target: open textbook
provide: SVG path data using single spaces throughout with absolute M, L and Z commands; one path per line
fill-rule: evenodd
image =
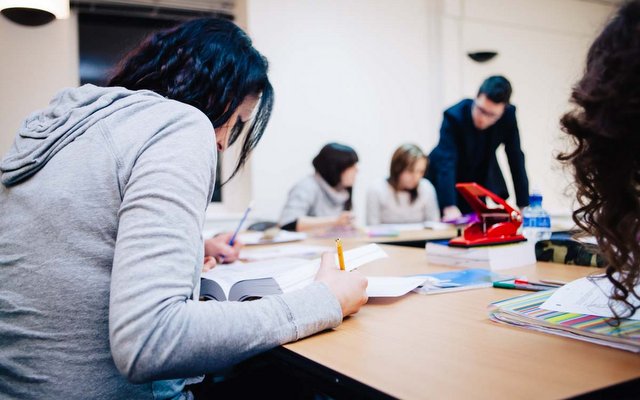
M 249 263 L 237 263 L 222 265 L 202 274 L 201 287 L 201 297 L 207 299 L 239 301 L 249 300 L 269 295 L 284 293 L 303 288 L 313 282 L 320 265 L 320 259 L 280 258 Z M 422 283 L 424 279 L 413 277 L 371 277 L 366 293 L 371 297 L 399 296 L 407 293 Z M 388 256 L 378 245 L 371 244 L 344 252 L 346 270 L 350 271 L 370 262 Z

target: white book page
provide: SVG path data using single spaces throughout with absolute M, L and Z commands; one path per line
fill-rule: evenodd
M 426 279 L 425 277 L 416 277 L 412 276 L 408 277 L 383 277 L 377 276 L 375 277 L 367 277 L 368 281 L 367 294 L 370 297 L 397 297 L 402 296 L 415 289 L 424 283 Z
M 256 249 L 243 249 L 240 253 L 240 259 L 248 261 L 258 261 L 277 258 L 290 257 L 299 257 L 303 258 L 310 257 L 319 257 L 322 253 L 336 251 L 333 248 L 325 246 L 301 245 L 290 245 L 274 246 Z
M 237 262 L 230 264 L 225 264 L 217 266 L 211 270 L 202 274 L 202 278 L 209 279 L 218 282 L 227 294 L 230 287 L 236 282 L 244 280 L 274 277 L 284 292 L 304 287 L 312 282 L 320 265 L 320 258 L 311 260 L 296 258 L 280 258 L 262 261 L 245 263 Z M 389 256 L 375 243 L 350 250 L 344 252 L 346 270 L 350 271 L 372 261 Z M 337 254 L 336 255 L 336 265 L 338 265 Z
M 229 264 L 225 264 L 219 265 L 209 271 L 202 274 L 202 278 L 213 280 L 220 283 L 222 282 L 230 284 L 243 280 L 271 277 L 285 273 L 295 268 L 309 263 L 310 260 L 294 258 L 280 258 L 282 259 L 246 263 L 236 262 Z
M 344 252 L 345 270 L 351 271 L 363 265 L 378 259 L 389 257 L 377 244 L 368 244 L 370 245 L 363 246 L 353 249 Z M 336 253 L 336 263 L 338 266 L 338 258 Z
M 306 286 L 312 282 L 320 266 L 320 257 L 309 262 L 310 268 L 300 268 L 293 272 L 276 277 L 276 280 L 284 292 L 295 290 Z M 350 271 L 354 270 L 363 265 L 378 259 L 389 257 L 377 244 L 371 244 L 353 249 L 344 252 L 345 270 Z M 336 253 L 335 258 L 336 265 L 340 265 Z
M 540 307 L 547 310 L 562 312 L 574 313 L 599 316 L 604 317 L 612 317 L 614 316 L 609 306 L 609 296 L 612 291 L 613 286 L 606 277 L 602 278 L 598 278 L 594 279 L 582 278 L 569 283 L 555 291 Z M 617 311 L 622 313 L 626 310 L 620 302 L 615 305 Z M 636 306 L 640 305 L 640 300 L 630 296 L 630 302 Z M 636 311 L 629 319 L 640 320 L 640 313 Z M 636 293 L 640 288 L 636 286 Z

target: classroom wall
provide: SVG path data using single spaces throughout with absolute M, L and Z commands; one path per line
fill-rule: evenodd
M 22 120 L 34 110 L 45 107 L 54 94 L 64 87 L 77 86 L 79 82 L 79 72 L 77 28 L 77 17 L 72 13 L 69 19 L 55 21 L 40 27 L 29 27 L 18 25 L 0 16 L 0 86 L 3 90 L 0 94 L 0 156 L 8 151 Z
M 498 73 L 506 75 L 514 86 L 513 102 L 517 105 L 521 136 L 532 187 L 537 186 L 545 196 L 545 206 L 554 213 L 568 213 L 571 207 L 570 193 L 566 191 L 569 177 L 552 157 L 561 146 L 558 118 L 566 109 L 571 86 L 580 73 L 588 45 L 613 9 L 607 4 L 577 0 L 408 0 L 400 2 L 388 0 L 247 0 L 248 28 L 256 46 L 271 61 L 271 75 L 276 91 L 276 104 L 273 117 L 263 140 L 254 154 L 251 171 L 253 197 L 257 215 L 276 220 L 292 184 L 312 171 L 310 161 L 324 143 L 338 141 L 354 146 L 360 155 L 360 172 L 354 192 L 356 211 L 360 211 L 359 220 L 363 222 L 366 186 L 386 176 L 390 157 L 396 146 L 404 142 L 415 142 L 429 152 L 437 142 L 441 112 L 462 98 L 474 96 L 484 77 Z M 497 50 L 500 56 L 485 64 L 474 63 L 466 55 L 466 51 Z M 498 157 L 511 190 L 511 179 L 504 155 Z
M 436 59 L 432 54 L 432 25 L 437 23 L 432 3 L 422 0 L 406 0 L 399 2 L 388 0 L 333 0 L 323 1 L 301 0 L 249 0 L 247 7 L 249 32 L 256 46 L 270 60 L 272 81 L 276 91 L 276 103 L 273 116 L 264 138 L 256 150 L 252 162 L 252 191 L 256 214 L 276 220 L 292 183 L 313 172 L 311 160 L 325 143 L 335 141 L 354 146 L 360 157 L 358 182 L 354 190 L 356 212 L 361 211 L 360 220 L 364 220 L 364 203 L 367 184 L 384 178 L 387 174 L 389 160 L 395 148 L 403 142 L 414 142 L 423 147 L 430 142 L 430 134 L 436 127 L 440 95 L 434 82 Z

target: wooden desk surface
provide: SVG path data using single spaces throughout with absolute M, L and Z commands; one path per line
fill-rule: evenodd
M 343 242 L 354 246 L 369 243 L 385 243 L 390 244 L 404 242 L 422 242 L 434 240 L 445 239 L 449 239 L 457 236 L 457 229 L 451 229 L 441 230 L 424 229 L 414 230 L 402 230 L 395 236 L 376 236 L 370 237 L 363 230 L 355 235 L 341 235 L 338 233 L 335 234 L 336 237 L 340 237 Z M 321 238 L 317 238 L 312 235 L 303 243 L 323 244 L 332 243 L 333 239 Z
M 406 399 L 427 398 L 566 398 L 640 377 L 640 357 L 632 353 L 561 337 L 493 323 L 488 318 L 487 305 L 492 302 L 526 293 L 520 291 L 488 288 L 435 295 L 409 294 L 397 299 L 373 299 L 357 314 L 347 319 L 337 328 L 285 346 L 290 350 L 348 377 L 395 397 Z M 394 246 L 384 246 L 391 258 L 376 261 L 360 269 L 367 275 L 401 275 L 445 271 L 447 267 L 427 265 L 424 250 Z M 591 268 L 542 263 L 537 265 L 510 271 L 533 279 L 540 278 L 571 280 L 598 270 Z

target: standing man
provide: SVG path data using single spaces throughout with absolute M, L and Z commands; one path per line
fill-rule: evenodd
M 430 166 L 426 177 L 434 184 L 443 213 L 443 219 L 451 219 L 472 211 L 466 202 L 456 191 L 455 184 L 459 182 L 476 182 L 505 199 L 509 197 L 508 189 L 496 158 L 496 150 L 500 144 L 504 144 L 513 180 L 518 207 L 528 206 L 528 181 L 515 113 L 516 108 L 509 103 L 512 90 L 510 82 L 504 76 L 491 76 L 482 83 L 475 100 L 465 99 L 445 111 L 441 128 L 439 143 L 430 155 Z

